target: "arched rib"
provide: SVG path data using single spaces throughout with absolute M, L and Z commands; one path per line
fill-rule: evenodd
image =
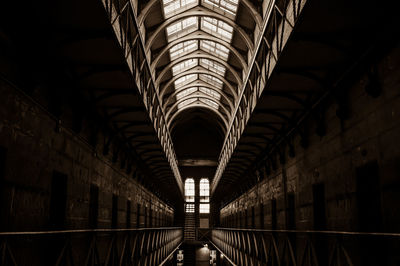
M 199 67 L 198 67 L 191 70 L 185 71 L 175 76 L 165 84 L 165 86 L 159 88 L 160 97 L 163 98 L 166 91 L 171 85 L 173 85 L 174 81 L 184 76 L 192 74 L 204 74 L 212 76 L 221 80 L 228 89 L 228 90 L 234 98 L 236 103 L 238 97 L 237 93 L 235 89 L 225 78 L 221 76 L 216 73 L 203 69 L 199 71 Z M 196 81 L 196 80 L 192 82 L 190 83 L 192 83 Z
M 171 48 L 180 43 L 191 40 L 203 40 L 212 41 L 221 45 L 230 50 L 231 53 L 237 57 L 244 71 L 247 69 L 247 65 L 246 61 L 240 52 L 235 48 L 228 42 L 212 35 L 201 30 L 196 31 L 189 34 L 179 38 L 169 43 L 165 46 L 151 63 L 151 67 L 153 74 L 159 63 L 159 61 L 165 53 L 169 51 Z M 200 49 L 200 46 L 197 47 Z
M 239 87 L 242 87 L 242 80 L 237 72 L 225 61 L 221 59 L 211 55 L 201 50 L 196 50 L 196 51 L 184 56 L 169 63 L 167 66 L 163 67 L 163 70 L 156 76 L 158 76 L 155 83 L 156 83 L 157 87 L 164 76 L 167 72 L 168 71 L 172 69 L 172 67 L 184 61 L 191 59 L 206 59 L 217 62 L 218 63 L 224 66 L 235 78 L 237 82 Z M 198 64 L 200 67 L 200 62 Z
M 242 27 L 227 17 L 220 14 L 214 12 L 204 7 L 200 6 L 195 7 L 190 9 L 165 20 L 151 35 L 148 39 L 145 45 L 146 49 L 145 48 L 146 54 L 148 53 L 158 35 L 170 25 L 183 19 L 190 17 L 209 17 L 217 19 L 224 22 L 233 27 L 233 30 L 237 32 L 245 42 L 249 50 L 253 51 L 254 46 L 252 40 Z M 199 29 L 200 27 L 200 21 L 199 23 Z
M 227 131 L 228 123 L 224 116 L 223 115 L 215 109 L 205 104 L 201 103 L 202 104 L 193 105 L 189 105 L 182 108 L 173 113 L 173 114 L 170 119 L 167 123 L 169 130 L 171 124 L 174 120 L 178 114 L 188 109 L 195 108 L 205 108 L 210 110 L 217 114 L 221 119 L 224 123 L 225 127 L 224 132 L 226 132 Z
M 232 111 L 234 107 L 234 106 L 229 98 L 225 93 L 223 90 L 219 90 L 207 83 L 203 81 L 202 82 L 201 84 L 197 84 L 194 86 L 190 84 L 184 85 L 186 86 L 181 87 L 177 90 L 176 90 L 171 94 L 169 95 L 165 101 L 165 103 L 163 100 L 163 107 L 167 106 L 168 105 L 170 101 L 172 101 L 177 94 L 183 91 L 192 87 L 204 87 L 212 90 L 220 94 L 228 103 Z

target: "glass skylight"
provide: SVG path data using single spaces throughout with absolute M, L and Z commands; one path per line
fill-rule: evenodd
M 198 100 L 197 98 L 193 98 L 185 100 L 178 104 L 178 109 L 180 109 Z
M 200 43 L 200 49 L 211 54 L 215 55 L 220 58 L 224 60 L 226 60 L 228 59 L 229 49 L 222 45 L 213 41 L 205 40 L 201 40 Z
M 175 88 L 178 88 L 180 86 L 185 85 L 197 79 L 198 79 L 198 75 L 196 74 L 190 74 L 179 78 L 174 82 Z
M 233 27 L 232 27 L 223 21 L 214 18 L 208 17 L 201 17 L 201 29 L 206 32 L 223 39 L 229 42 L 231 41 L 233 32 Z
M 197 91 L 198 91 L 198 87 L 191 87 L 189 88 L 188 88 L 180 92 L 176 95 L 177 100 L 182 99 L 182 98 L 187 96 Z
M 223 82 L 219 79 L 213 76 L 205 74 L 199 74 L 199 78 L 205 82 L 213 86 L 214 86 L 219 89 L 222 89 L 223 85 Z
M 219 9 L 223 11 L 225 13 L 232 14 L 230 15 L 236 16 L 236 13 L 238 5 L 238 0 L 203 0 L 203 3 L 210 6 L 213 9 Z
M 200 65 L 207 69 L 220 75 L 223 76 L 225 75 L 226 67 L 212 60 L 202 58 L 201 60 L 200 58 Z
M 198 29 L 198 18 L 196 17 L 189 17 L 187 18 L 179 21 L 167 27 L 166 31 L 167 33 L 168 40 L 169 42 L 186 35 Z
M 184 71 L 198 65 L 198 59 L 196 58 L 194 59 L 189 59 L 182 62 L 173 66 L 172 68 L 172 72 L 174 76 L 175 76 Z
M 164 14 L 166 19 L 172 16 L 182 12 L 198 4 L 198 0 L 163 0 Z
M 210 96 L 214 98 L 219 101 L 221 97 L 221 95 L 215 91 L 211 89 L 204 87 L 199 87 L 199 90 L 205 94 Z
M 205 98 L 199 98 L 199 101 L 206 104 L 207 105 L 213 108 L 218 109 L 218 103 L 212 100 Z
M 183 42 L 182 42 L 172 47 L 169 51 L 171 60 L 173 60 L 191 52 L 198 49 L 198 41 L 196 40 L 191 40 Z

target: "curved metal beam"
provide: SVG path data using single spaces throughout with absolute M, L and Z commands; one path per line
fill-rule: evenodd
M 239 2 L 244 4 L 242 5 L 245 6 L 253 16 L 254 20 L 255 21 L 257 26 L 261 29 L 262 25 L 262 18 L 261 16 L 252 3 L 248 0 L 242 0 Z M 138 25 L 141 26 L 146 19 L 150 11 L 156 3 L 160 1 L 161 0 L 151 0 L 142 10 L 138 17 Z M 201 3 L 198 4 L 201 5 Z
M 167 19 L 159 26 L 157 28 L 148 39 L 145 45 L 146 55 L 149 52 L 154 42 L 158 35 L 170 25 L 188 17 L 209 17 L 217 19 L 226 23 L 232 27 L 241 37 L 245 41 L 246 45 L 250 51 L 253 51 L 254 45 L 251 39 L 242 27 L 229 18 L 220 14 L 214 12 L 204 7 L 200 6 L 195 7 Z
M 204 69 L 204 70 L 201 71 L 197 70 L 188 70 L 181 73 L 175 76 L 170 80 L 161 88 L 159 88 L 160 97 L 163 98 L 166 91 L 171 85 L 173 85 L 174 81 L 184 76 L 192 74 L 204 74 L 212 76 L 218 79 L 223 82 L 223 83 L 229 90 L 229 91 L 235 100 L 236 103 L 238 97 L 237 93 L 235 89 L 230 83 L 230 82 L 220 75 L 214 72 L 209 71 Z M 189 84 L 194 82 L 197 80 L 193 80 L 195 81 L 189 83 Z
M 167 96 L 167 98 L 163 104 L 163 107 L 168 106 L 169 102 L 172 101 L 177 94 L 189 88 L 194 87 L 204 87 L 212 90 L 220 94 L 227 102 L 232 110 L 233 110 L 234 106 L 231 101 L 223 90 L 219 90 L 214 87 L 208 83 L 207 83 L 203 81 L 201 82 L 203 83 L 197 84 L 194 86 L 190 84 L 188 84 L 179 88 L 180 89 L 176 90 L 171 94 Z
M 173 113 L 173 114 L 168 122 L 167 123 L 169 129 L 172 122 L 176 117 L 179 114 L 183 111 L 192 108 L 204 108 L 208 109 L 212 111 L 219 116 L 224 123 L 225 124 L 225 128 L 224 132 L 226 132 L 228 124 L 227 120 L 224 118 L 222 114 L 213 108 L 205 104 L 201 103 L 202 104 L 193 105 L 189 105 L 182 108 Z
M 225 61 L 217 57 L 211 55 L 201 50 L 197 50 L 193 52 L 170 62 L 167 66 L 164 66 L 162 71 L 156 76 L 158 76 L 155 83 L 156 83 L 157 87 L 167 71 L 169 71 L 173 67 L 178 64 L 183 62 L 184 61 L 192 59 L 207 59 L 218 63 L 224 66 L 228 70 L 230 71 L 235 78 L 238 84 L 238 87 L 242 87 L 243 82 L 241 78 L 237 72 Z M 197 66 L 201 66 L 199 61 Z
M 183 42 L 191 40 L 196 40 L 198 41 L 203 40 L 212 41 L 221 45 L 230 50 L 231 53 L 236 56 L 242 66 L 243 70 L 247 70 L 248 66 L 246 61 L 240 52 L 235 48 L 228 42 L 217 37 L 210 35 L 210 34 L 200 30 L 191 33 L 187 35 L 181 37 L 169 43 L 165 46 L 151 63 L 151 69 L 153 73 L 158 65 L 160 60 L 164 54 L 170 50 L 174 46 Z M 201 50 L 199 46 L 198 45 L 198 49 Z
M 173 104 L 166 113 L 166 118 L 167 122 L 171 113 L 179 103 L 183 102 L 183 101 L 195 98 L 202 98 L 212 100 L 212 101 L 217 103 L 223 110 L 228 118 L 228 119 L 232 119 L 231 118 L 229 111 L 226 108 L 226 107 L 221 104 L 223 103 L 221 103 L 214 98 L 204 94 L 203 92 L 202 95 L 188 95 L 180 99 Z M 216 111 L 218 111 L 217 109 Z

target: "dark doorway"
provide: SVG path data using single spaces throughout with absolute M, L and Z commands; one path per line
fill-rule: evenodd
M 325 187 L 324 183 L 313 184 L 312 190 L 313 188 L 313 224 L 314 230 L 326 230 L 326 222 L 325 199 Z M 327 239 L 321 235 L 317 234 L 313 237 L 315 237 L 315 245 L 316 255 L 320 265 L 328 265 L 328 256 L 329 256 Z
M 112 199 L 112 217 L 111 226 L 113 229 L 117 228 L 118 220 L 118 196 L 115 194 L 113 194 Z
M 296 226 L 295 217 L 295 195 L 292 193 L 288 193 L 287 198 L 288 202 L 287 209 L 287 229 L 291 230 L 295 230 Z
M 357 194 L 358 216 L 359 230 L 365 232 L 379 232 L 381 229 L 381 209 L 380 188 L 379 171 L 377 162 L 373 161 L 366 164 L 356 169 Z
M 326 228 L 326 222 L 325 201 L 325 187 L 324 183 L 320 183 L 318 184 L 314 184 L 313 187 L 313 220 L 314 230 L 325 230 Z
M 66 212 L 67 192 L 67 175 L 61 173 L 54 170 L 53 174 L 51 186 L 50 209 L 49 218 L 50 226 L 55 229 L 63 229 L 65 225 Z
M 140 204 L 137 204 L 137 208 L 136 219 L 136 227 L 139 228 L 140 226 L 140 216 L 141 208 Z
M 264 204 L 260 204 L 260 217 L 259 215 L 260 223 L 260 228 L 263 229 L 264 229 Z
M 5 206 L 6 202 L 4 198 L 5 196 L 5 175 L 6 161 L 7 149 L 1 146 L 0 147 L 0 217 L 2 217 L 2 219 L 0 219 L 0 230 L 3 231 L 7 231 L 8 229 L 9 224 L 8 219 L 9 221 L 9 215 L 6 210 Z
M 251 208 L 251 228 L 255 228 L 255 209 L 253 205 Z
M 89 228 L 90 228 L 94 229 L 98 227 L 98 207 L 99 193 L 99 189 L 97 185 L 92 184 L 90 187 L 89 209 Z
M 131 201 L 129 200 L 127 200 L 126 213 L 126 228 L 130 228 L 131 226 Z
M 271 229 L 273 230 L 277 230 L 277 212 L 276 199 L 272 199 L 271 202 Z

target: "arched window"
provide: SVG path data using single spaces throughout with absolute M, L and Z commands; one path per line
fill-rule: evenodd
M 202 213 L 209 213 L 210 211 L 210 206 L 209 202 L 210 194 L 210 189 L 209 180 L 205 178 L 202 178 L 200 181 L 200 201 L 199 212 Z
M 195 204 L 194 206 L 195 198 L 195 182 L 193 178 L 187 178 L 185 181 L 185 203 L 186 201 L 185 208 L 185 212 L 187 212 L 194 213 L 195 211 Z

